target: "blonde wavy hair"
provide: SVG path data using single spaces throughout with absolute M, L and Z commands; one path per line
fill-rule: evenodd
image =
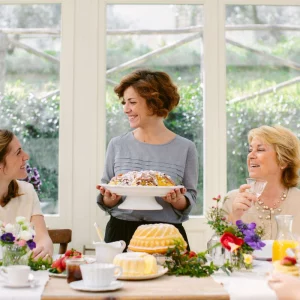
M 285 187 L 296 187 L 299 183 L 300 156 L 300 142 L 296 135 L 290 130 L 282 126 L 278 125 L 270 126 L 265 125 L 253 129 L 249 131 L 248 136 L 248 141 L 250 144 L 254 137 L 257 137 L 261 139 L 266 143 L 272 146 L 275 150 L 278 164 L 283 167 L 286 166 L 283 170 L 281 181 Z

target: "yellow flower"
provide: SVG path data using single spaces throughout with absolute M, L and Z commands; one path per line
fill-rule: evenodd
M 250 265 L 252 263 L 253 259 L 252 255 L 250 254 L 243 254 L 244 259 L 244 263 L 248 265 Z

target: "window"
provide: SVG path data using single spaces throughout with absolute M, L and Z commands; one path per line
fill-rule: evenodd
M 60 104 L 60 85 L 61 19 L 61 4 L 20 4 L 12 5 L 0 4 L 0 26 L 3 30 L 0 35 L 0 128 L 7 128 L 12 130 L 20 140 L 24 148 L 30 155 L 29 166 L 32 170 L 29 174 L 29 178 L 34 177 L 31 182 L 36 179 L 36 173 L 32 174 L 35 167 L 39 174 L 41 183 L 39 190 L 36 184 L 43 213 L 50 214 L 58 214 L 58 182 L 59 126 Z
M 122 107 L 113 91 L 113 87 L 118 83 L 123 76 L 138 68 L 145 68 L 167 72 L 179 88 L 181 99 L 178 106 L 168 117 L 165 121 L 166 126 L 174 132 L 195 142 L 198 150 L 199 160 L 199 173 L 197 205 L 192 213 L 196 215 L 202 214 L 203 210 L 203 97 L 202 89 L 203 71 L 202 61 L 203 57 L 203 46 L 202 33 L 203 11 L 201 5 L 106 5 L 107 19 L 107 46 L 106 50 L 107 62 L 106 92 L 107 142 L 113 137 L 129 131 L 128 122 L 123 113 Z
M 227 174 L 228 190 L 236 188 L 243 184 L 248 176 L 246 161 L 248 147 L 247 134 L 250 129 L 264 125 L 279 124 L 289 128 L 300 137 L 299 129 L 300 125 L 300 79 L 299 67 L 300 61 L 299 57 L 300 33 L 300 6 L 276 6 L 266 5 L 262 6 L 246 5 L 226 5 L 226 56 L 227 90 L 226 94 L 227 106 Z

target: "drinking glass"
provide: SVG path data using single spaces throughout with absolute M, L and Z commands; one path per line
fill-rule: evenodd
M 263 192 L 264 189 L 267 183 L 268 182 L 263 180 L 252 178 L 247 178 L 247 184 L 251 186 L 249 190 L 249 192 L 254 194 L 258 198 L 260 197 Z M 251 203 L 251 207 L 253 204 L 254 203 Z

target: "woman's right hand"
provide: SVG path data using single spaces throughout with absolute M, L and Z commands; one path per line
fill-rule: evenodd
M 114 193 L 112 193 L 107 189 L 106 189 L 100 185 L 98 185 L 97 184 L 96 189 L 98 189 L 103 196 L 103 200 L 104 204 L 108 207 L 112 207 L 116 205 L 120 200 L 122 196 L 118 195 Z
M 252 193 L 248 192 L 247 190 L 251 188 L 251 186 L 247 184 L 240 185 L 239 192 L 233 201 L 232 206 L 232 215 L 235 220 L 235 221 L 241 218 L 241 217 L 245 212 L 249 210 L 252 205 L 252 203 L 256 202 L 258 200 L 256 196 Z

